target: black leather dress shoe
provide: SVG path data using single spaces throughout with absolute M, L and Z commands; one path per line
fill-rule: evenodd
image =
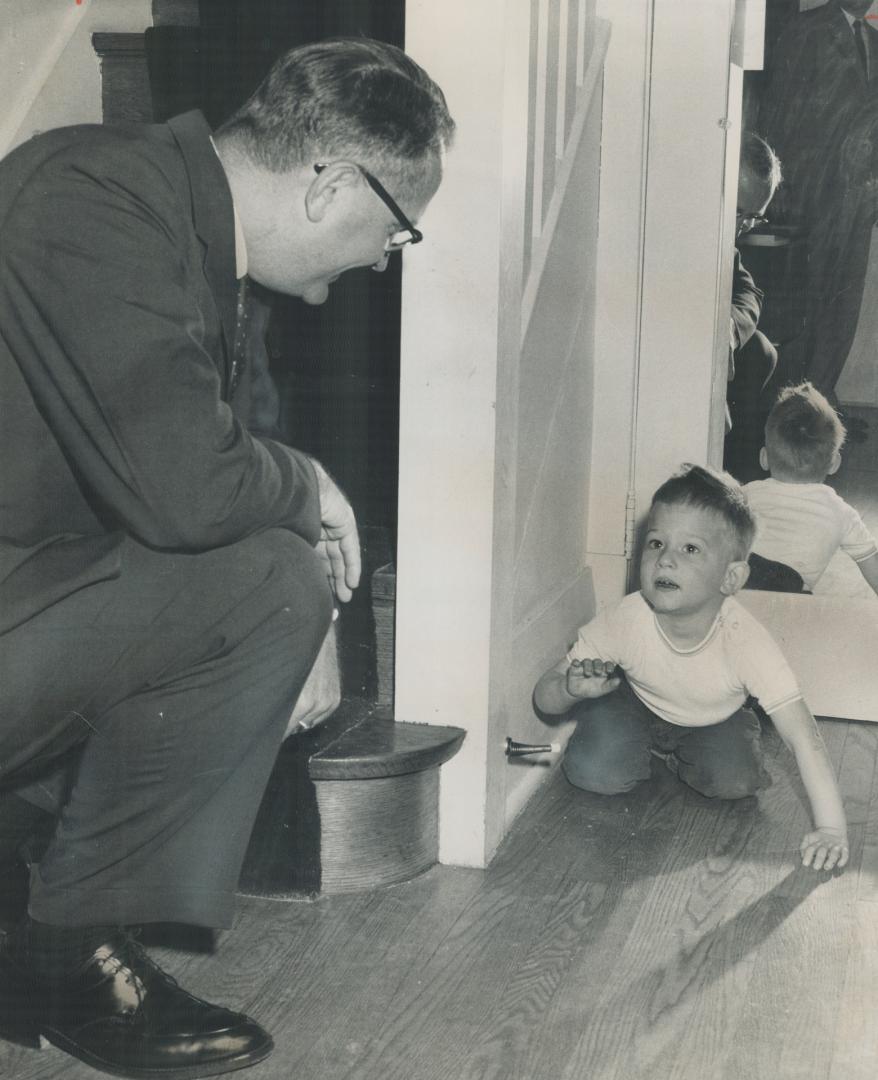
M 0 950 L 0 1032 L 13 1039 L 37 1045 L 40 1037 L 99 1070 L 135 1080 L 194 1080 L 243 1068 L 264 1059 L 273 1049 L 272 1037 L 249 1017 L 211 1004 L 189 994 L 150 960 L 137 943 L 120 933 L 119 937 L 98 948 L 78 974 L 56 981 L 33 977 L 6 947 Z

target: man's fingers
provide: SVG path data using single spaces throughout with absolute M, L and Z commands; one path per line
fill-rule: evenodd
M 355 527 L 352 532 L 343 537 L 339 542 L 344 564 L 344 577 L 346 585 L 352 590 L 358 586 L 361 576 L 361 551 L 357 531 Z
M 322 555 L 327 564 L 327 574 L 331 581 L 334 593 L 340 601 L 347 602 L 351 599 L 353 590 L 359 584 L 361 573 L 361 559 L 359 545 L 355 535 L 341 540 L 323 540 L 320 546 Z

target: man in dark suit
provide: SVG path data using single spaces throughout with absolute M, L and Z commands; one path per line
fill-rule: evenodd
M 772 380 L 777 364 L 777 349 L 757 326 L 762 311 L 763 293 L 743 263 L 740 250 L 735 248 L 730 319 L 730 343 L 727 397 L 727 429 L 724 446 L 724 467 L 742 482 L 762 477 L 758 454 L 764 440 L 764 425 L 771 407 L 775 390 Z M 766 142 L 754 133 L 747 131 L 742 134 L 736 213 L 736 242 L 765 220 L 764 215 L 781 181 L 781 166 L 776 154 Z
M 442 155 L 454 128 L 440 91 L 420 68 L 392 46 L 365 40 L 307 45 L 282 57 L 250 101 L 213 135 L 198 112 L 147 128 L 78 127 L 47 133 L 18 148 L 0 166 L 0 392 L 3 402 L 0 484 L 0 860 L 10 862 L 37 831 L 48 844 L 32 865 L 28 913 L 0 946 L 0 1026 L 41 1036 L 93 1065 L 122 1076 L 193 1077 L 239 1069 L 268 1055 L 272 1039 L 253 1019 L 189 996 L 170 979 L 119 928 L 168 921 L 227 928 L 247 841 L 280 741 L 330 622 L 333 598 L 348 600 L 361 572 L 356 523 L 349 503 L 319 462 L 264 435 L 272 402 L 263 353 L 248 347 L 246 280 L 318 305 L 341 272 L 356 267 L 384 268 L 392 252 L 422 237 L 414 225 L 440 184 Z
M 839 174 L 839 147 L 860 118 L 878 111 L 878 25 L 869 16 L 874 0 L 828 0 L 826 4 L 792 16 L 766 59 L 768 79 L 759 108 L 759 130 L 783 160 L 784 183 L 773 205 L 772 217 L 777 223 L 803 228 L 808 246 L 804 332 L 781 351 L 780 364 L 784 381 L 796 382 L 808 378 L 831 398 L 852 341 L 862 295 L 870 230 L 848 236 L 840 243 L 835 219 L 848 214 L 849 192 L 842 201 L 840 192 L 847 179 Z M 827 318 L 838 324 L 837 301 L 845 306 L 840 326 L 826 327 Z

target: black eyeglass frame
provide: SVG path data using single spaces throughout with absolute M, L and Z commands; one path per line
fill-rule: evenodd
M 389 237 L 385 250 L 389 252 L 397 251 L 409 245 L 420 243 L 424 237 L 422 232 L 412 224 L 405 214 L 379 181 L 367 170 L 359 164 L 354 163 L 370 187 L 393 214 L 401 227 L 397 232 L 407 232 L 411 235 L 401 242 L 393 243 Z M 314 165 L 315 173 L 319 174 L 326 168 L 328 163 L 319 163 Z
M 739 233 L 744 233 L 749 232 L 758 227 L 769 223 L 769 219 L 764 215 L 752 212 L 744 211 L 738 209 L 736 212 L 736 220 L 738 225 Z

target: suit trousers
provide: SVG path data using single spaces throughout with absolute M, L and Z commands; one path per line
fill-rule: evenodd
M 764 427 L 778 391 L 778 385 L 772 380 L 778 361 L 777 350 L 761 331 L 756 330 L 747 342 L 734 355 L 735 378 L 727 386 L 727 403 L 731 427 L 725 436 L 724 455 L 724 466 L 741 484 L 764 478 L 766 474 L 759 464 L 759 453 L 764 443 Z
M 311 546 L 293 533 L 274 528 L 222 548 L 194 554 L 157 552 L 125 539 L 120 576 L 82 589 L 5 635 L 0 644 L 0 734 L 15 735 L 21 747 L 44 748 L 46 732 L 61 733 L 66 752 L 17 784 L 15 774 L 6 781 L 20 796 L 58 815 L 53 840 L 32 871 L 29 912 L 34 919 L 57 925 L 131 924 L 172 921 L 215 927 L 231 926 L 238 878 L 255 817 L 292 709 L 330 623 L 332 600 L 324 566 Z

